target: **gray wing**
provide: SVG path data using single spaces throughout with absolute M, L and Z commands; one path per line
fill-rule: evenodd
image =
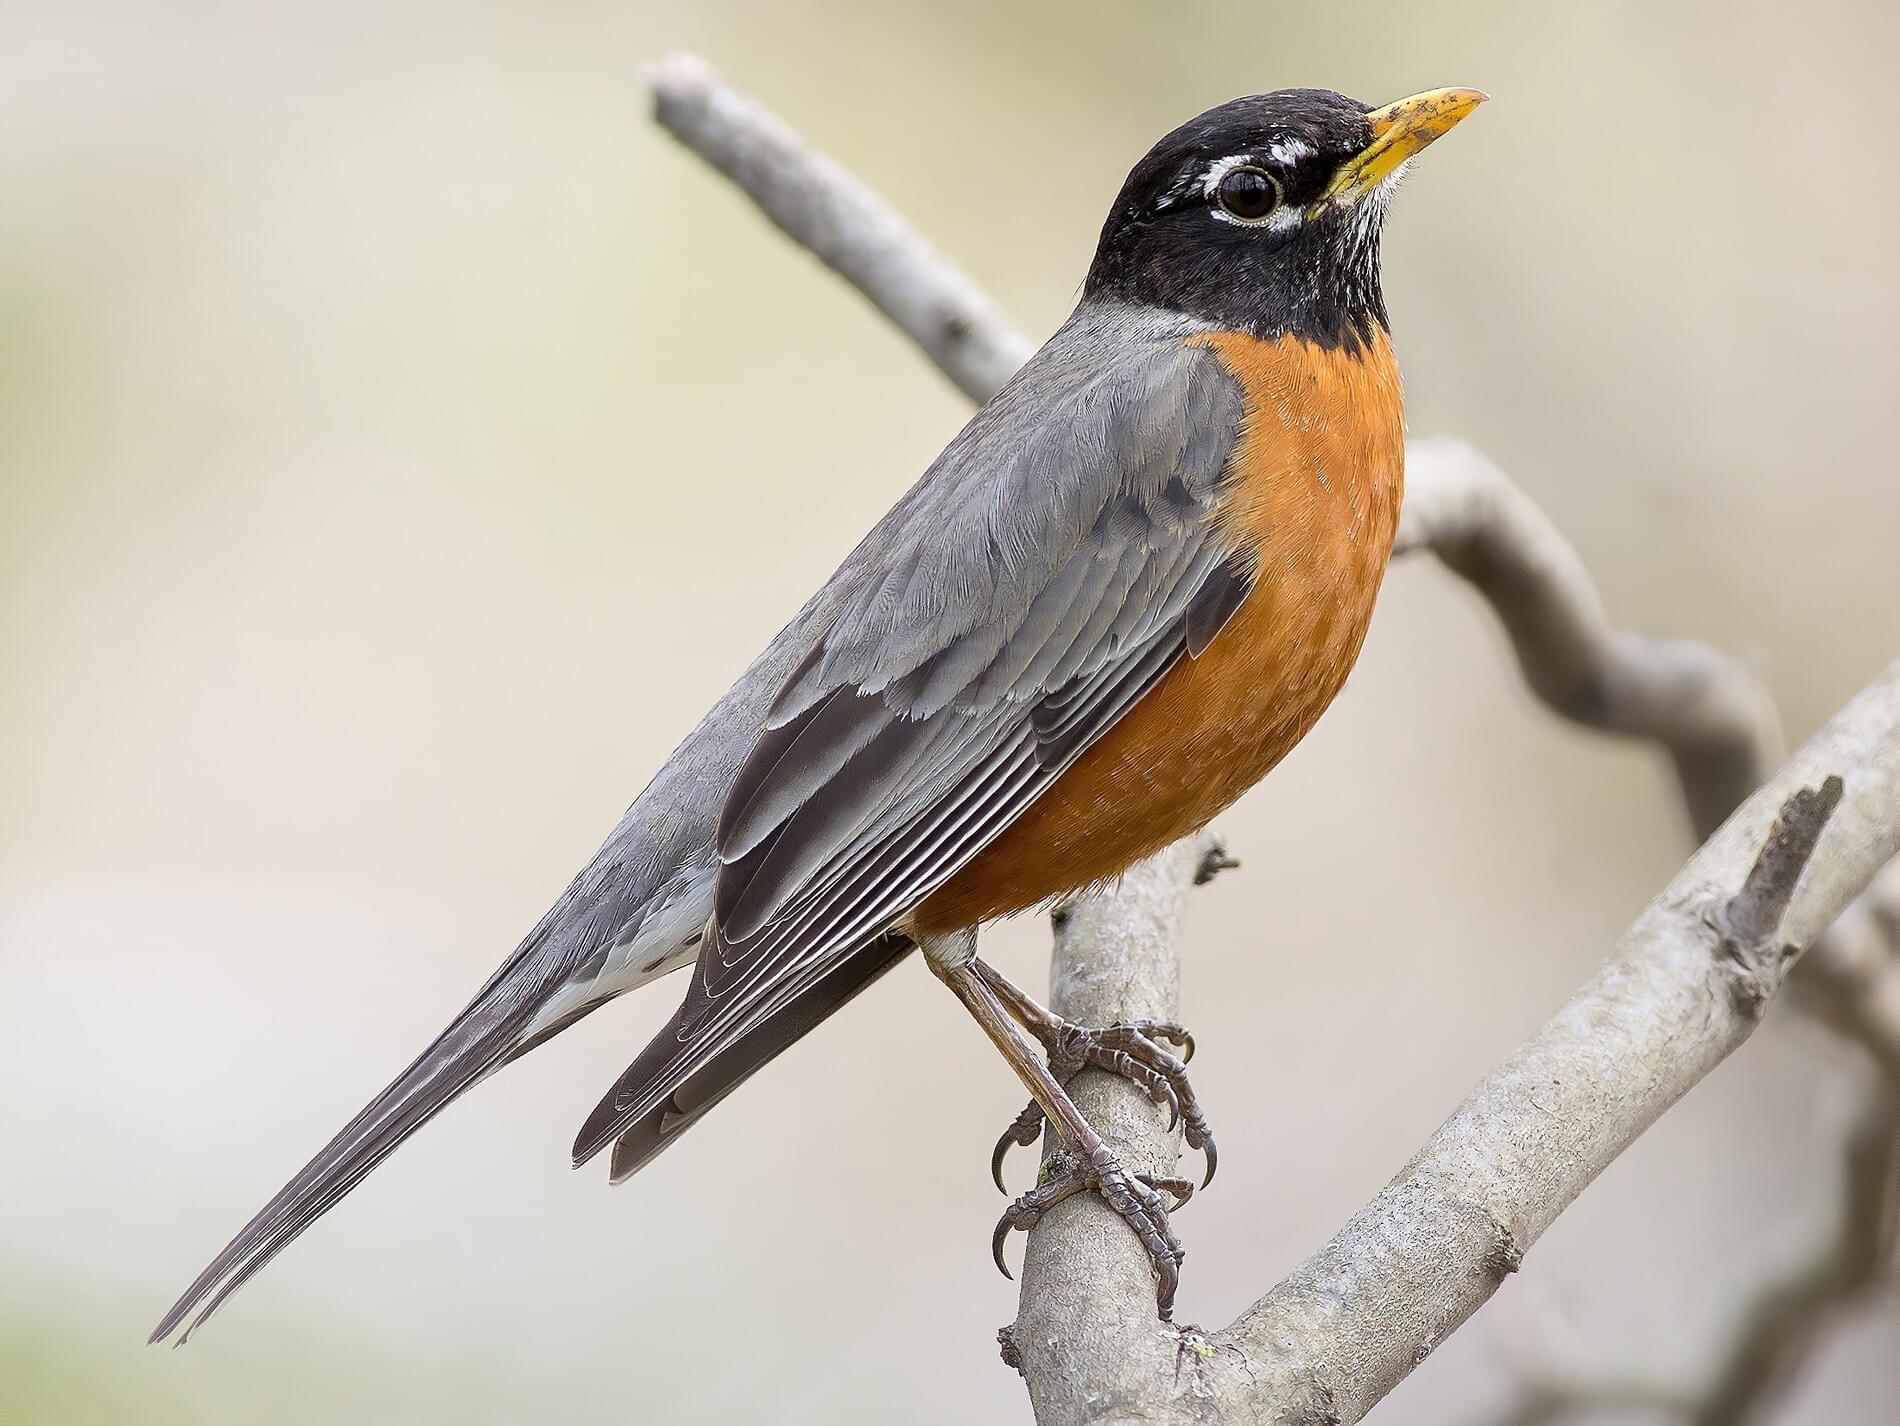
M 575 1146 L 583 1159 L 651 1110 L 720 1049 L 789 1003 L 965 865 L 1181 658 L 1202 650 L 1252 587 L 1251 562 L 1222 539 L 1213 515 L 1243 405 L 1235 382 L 1210 351 L 1183 343 L 1179 321 L 1125 311 L 1079 313 L 977 417 L 833 578 L 838 613 L 786 682 L 727 796 L 718 832 L 713 925 L 680 1016 L 595 1109 Z

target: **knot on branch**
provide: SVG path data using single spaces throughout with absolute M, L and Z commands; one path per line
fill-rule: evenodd
M 1011 1326 L 1006 1325 L 998 1329 L 997 1336 L 1001 1358 L 1005 1365 L 1017 1371 L 1019 1375 L 1026 1375 L 1022 1358 L 1016 1343 Z
M 938 318 L 940 342 L 947 350 L 972 343 L 978 335 L 969 314 L 958 311 L 947 311 L 940 314 Z
M 1524 1251 L 1512 1230 L 1493 1214 L 1488 1214 L 1493 1224 L 1494 1240 L 1484 1265 L 1491 1275 L 1499 1281 L 1515 1273 L 1521 1268 L 1524 1258 Z
M 1780 929 L 1797 884 L 1844 792 L 1841 777 L 1829 774 L 1819 788 L 1805 787 L 1795 792 L 1783 803 L 1739 892 L 1709 914 L 1708 921 L 1719 937 L 1717 955 L 1732 968 L 1731 991 L 1739 1011 L 1753 1019 L 1761 1014 L 1780 979 L 1800 948 L 1780 942 Z

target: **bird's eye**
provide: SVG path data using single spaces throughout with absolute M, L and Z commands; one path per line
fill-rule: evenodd
M 1215 195 L 1222 211 L 1241 222 L 1257 222 L 1268 216 L 1280 202 L 1280 185 L 1270 174 L 1257 167 L 1245 166 L 1232 169 L 1220 178 Z

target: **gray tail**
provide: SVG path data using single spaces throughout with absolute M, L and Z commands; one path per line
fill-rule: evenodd
M 237 1291 L 318 1218 L 351 1191 L 382 1160 L 468 1088 L 513 1056 L 537 1010 L 563 979 L 560 958 L 538 954 L 532 937 L 425 1051 L 359 1113 L 230 1241 L 164 1316 L 148 1340 L 155 1343 L 178 1333 L 179 1346 Z
M 667 1026 L 596 1109 L 576 1141 L 575 1160 L 581 1163 L 612 1141 L 610 1180 L 619 1184 L 653 1159 L 748 1078 L 860 993 L 913 949 L 912 941 L 890 934 L 843 958 L 825 977 L 728 1046 L 667 1094 L 652 1110 L 622 1127 L 612 1112 L 617 1095 L 630 1087 L 643 1092 L 653 1072 L 647 1062 L 672 1050 L 674 1026 Z

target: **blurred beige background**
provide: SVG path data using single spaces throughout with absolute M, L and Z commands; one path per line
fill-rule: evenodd
M 1628 623 L 1711 638 L 1754 659 L 1802 734 L 1900 649 L 1892 402 L 1900 372 L 1891 75 L 1900 22 L 1885 0 L 1558 5 L 738 4 L 5 4 L 0 98 L 0 1420 L 18 1422 L 1024 1421 L 1027 1406 L 993 1344 L 1014 1300 L 984 1251 L 999 1201 L 984 1156 L 1021 1093 L 928 976 L 901 971 L 624 1190 L 565 1168 L 572 1129 L 678 993 L 670 984 L 604 1013 L 482 1090 L 422 1135 L 178 1354 L 139 1345 L 160 1311 L 227 1235 L 447 1018 L 535 918 L 694 719 L 964 419 L 964 405 L 907 345 L 647 122 L 636 66 L 678 46 L 697 48 L 882 189 L 1039 335 L 1072 303 L 1102 212 L 1130 162 L 1166 127 L 1237 92 L 1322 83 L 1377 101 L 1448 82 L 1484 85 L 1496 101 L 1419 166 L 1388 231 L 1387 282 L 1417 430 L 1462 433 L 1498 457 L 1570 533 Z M 1393 574 L 1362 668 L 1322 729 L 1224 824 L 1246 867 L 1196 900 L 1185 998 L 1225 1167 L 1185 1215 L 1185 1318 L 1223 1321 L 1377 1188 L 1489 1063 L 1556 1005 L 1687 850 L 1666 774 L 1651 754 L 1565 729 L 1529 703 L 1485 609 L 1425 562 Z M 1524 1274 L 1382 1408 L 1387 1422 L 1474 1422 L 1540 1361 L 1693 1382 L 1752 1284 L 1797 1258 L 1825 1222 L 1846 1098 L 1826 1039 L 1785 1012 L 1610 1172 L 1529 1257 Z M 1890 1306 L 1847 1325 L 1803 1384 L 1793 1419 L 1882 1426 L 1900 1395 L 1900 1321 Z M 1043 930 L 1028 923 L 998 938 L 1004 964 L 1040 977 Z

